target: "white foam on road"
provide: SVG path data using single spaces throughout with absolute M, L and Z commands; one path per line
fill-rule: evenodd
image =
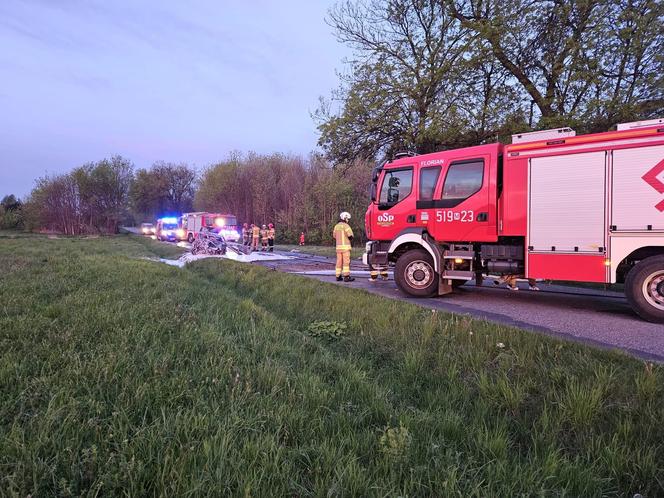
M 189 263 L 203 259 L 210 258 L 223 258 L 245 263 L 258 262 L 267 262 L 272 261 L 294 259 L 291 257 L 272 253 L 256 252 L 246 255 L 229 251 L 224 255 L 210 255 L 206 254 L 194 255 L 190 253 L 186 253 L 176 260 L 161 258 L 141 258 L 151 261 L 156 261 L 181 268 Z
M 224 257 L 231 259 L 235 261 L 244 262 L 267 262 L 281 260 L 286 260 L 295 259 L 292 257 L 279 254 L 264 252 L 253 252 L 249 254 L 239 254 L 229 250 Z

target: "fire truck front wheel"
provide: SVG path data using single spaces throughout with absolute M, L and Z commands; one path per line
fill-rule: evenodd
M 647 258 L 639 262 L 631 269 L 627 275 L 625 283 L 625 293 L 628 301 L 634 310 L 644 319 L 651 322 L 660 323 L 664 323 L 664 254 Z
M 415 249 L 407 252 L 400 257 L 396 262 L 394 274 L 396 283 L 400 290 L 409 295 L 417 297 L 430 297 L 436 292 L 438 281 L 438 276 L 435 271 L 432 258 L 425 250 Z

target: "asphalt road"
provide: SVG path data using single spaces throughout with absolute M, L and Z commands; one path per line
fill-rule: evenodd
M 529 291 L 526 283 L 519 283 L 520 290 L 516 292 L 503 287 L 496 287 L 489 279 L 480 288 L 470 282 L 450 295 L 424 299 L 406 297 L 397 288 L 391 274 L 388 281 L 369 282 L 368 274 L 356 260 L 352 264 L 355 281 L 351 283 L 338 283 L 330 270 L 334 265 L 329 258 L 300 255 L 297 259 L 264 264 L 279 270 L 298 273 L 324 281 L 361 289 L 389 298 L 407 301 L 423 307 L 467 315 L 502 324 L 509 325 L 603 348 L 622 350 L 642 359 L 664 363 L 664 325 L 650 323 L 642 320 L 632 311 L 622 293 L 539 283 L 540 291 Z

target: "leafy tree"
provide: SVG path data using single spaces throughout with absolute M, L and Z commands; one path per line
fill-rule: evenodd
M 194 206 L 196 210 L 215 212 L 227 212 L 235 215 L 245 220 L 251 219 L 252 215 L 251 195 L 247 191 L 249 184 L 244 184 L 240 168 L 241 160 L 239 154 L 232 154 L 229 159 L 213 165 L 203 172 L 194 200 Z
M 0 204 L 4 209 L 6 211 L 14 211 L 20 209 L 22 205 L 21 201 L 13 194 L 5 195 L 0 202 Z
M 63 174 L 50 177 L 43 177 L 38 179 L 26 203 L 28 229 L 34 229 L 59 232 L 68 235 L 78 235 L 85 231 L 83 220 L 81 214 L 78 186 L 73 174 Z
M 314 117 L 321 133 L 319 143 L 334 162 L 351 162 L 357 158 L 369 158 L 406 149 L 421 153 L 484 142 L 494 138 L 506 121 L 523 120 L 518 97 L 509 86 L 508 74 L 501 66 L 486 58 L 486 46 L 476 43 L 468 28 L 464 28 L 442 2 L 431 0 L 345 1 L 330 11 L 329 20 L 340 42 L 347 44 L 354 49 L 355 57 L 350 64 L 350 72 L 342 77 L 340 88 L 334 92 L 332 102 L 323 100 Z
M 130 199 L 133 210 L 142 218 L 152 219 L 165 213 L 177 213 L 186 212 L 192 210 L 195 188 L 196 172 L 187 165 L 182 163 L 178 164 L 160 161 L 153 164 L 150 169 L 141 169 L 137 171 L 130 190 Z
M 18 229 L 23 228 L 24 224 L 23 203 L 12 194 L 4 196 L 0 203 L 0 229 Z
M 93 227 L 100 232 L 115 233 L 120 223 L 127 215 L 128 194 L 133 178 L 133 166 L 130 161 L 119 156 L 115 156 L 110 159 L 105 159 L 95 163 L 90 163 L 74 170 L 72 174 L 78 188 L 78 195 L 81 203 L 80 210 L 84 221 L 88 227 Z
M 352 47 L 357 55 L 350 65 L 350 73 L 342 76 L 341 86 L 333 96 L 341 106 L 341 112 L 336 114 L 331 102 L 323 102 L 316 115 L 321 133 L 321 144 L 336 161 L 351 161 L 356 157 L 372 157 L 377 151 L 410 148 L 426 151 L 428 139 L 427 132 L 438 120 L 438 113 L 446 109 L 446 104 L 436 99 L 448 82 L 450 72 L 455 70 L 454 63 L 463 52 L 463 35 L 457 32 L 449 33 L 450 24 L 443 7 L 434 2 L 429 2 L 426 9 L 413 8 L 411 1 L 391 1 L 386 4 L 377 0 L 365 2 L 342 2 L 330 11 L 328 20 L 334 29 L 339 41 Z
M 119 156 L 115 156 L 110 159 L 105 159 L 96 163 L 90 163 L 75 169 L 71 173 L 39 178 L 26 203 L 26 224 L 29 229 L 43 229 L 73 235 L 94 231 L 101 233 L 116 233 L 120 223 L 127 215 L 128 192 L 133 176 L 133 168 L 131 162 Z
M 484 0 L 446 0 L 451 15 L 489 47 L 492 55 L 510 74 L 515 82 L 539 110 L 541 127 L 574 124 L 578 127 L 595 131 L 604 130 L 616 121 L 651 117 L 664 109 L 664 82 L 662 78 L 664 37 L 661 27 L 664 4 L 656 0 L 558 0 L 554 1 L 508 0 L 488 2 Z
M 157 177 L 161 179 L 164 191 L 165 207 L 168 210 L 178 212 L 188 211 L 192 209 L 195 189 L 196 172 L 186 164 L 182 163 L 177 164 L 160 161 L 153 165 L 152 170 Z
M 354 55 L 331 100 L 322 99 L 314 118 L 321 132 L 319 144 L 334 163 L 351 163 L 353 159 L 387 156 L 402 148 L 420 153 L 490 142 L 518 131 L 572 124 L 581 131 L 601 131 L 620 121 L 647 118 L 664 112 L 664 33 L 661 28 L 664 3 L 654 0 L 345 0 L 330 11 L 328 20 L 340 42 L 352 47 Z
M 162 196 L 163 192 L 161 183 L 150 170 L 144 169 L 137 170 L 131 187 L 129 196 L 132 209 L 138 218 L 146 220 L 154 219 L 164 210 L 162 206 Z

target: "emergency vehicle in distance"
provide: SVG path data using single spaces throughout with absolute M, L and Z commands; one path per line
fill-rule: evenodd
M 645 320 L 664 323 L 664 119 L 619 124 L 616 131 L 577 136 L 573 130 L 566 128 L 513 135 L 510 146 L 497 143 L 416 156 L 398 157 L 375 168 L 372 173 L 371 203 L 364 217 L 368 241 L 363 259 L 373 270 L 395 265 L 395 281 L 402 292 L 414 296 L 444 295 L 473 278 L 479 285 L 487 275 L 508 275 L 525 278 L 604 283 L 625 283 L 625 295 L 633 309 Z
M 185 234 L 179 224 L 179 221 L 177 217 L 165 217 L 157 220 L 157 223 L 155 231 L 156 238 L 161 241 L 167 240 L 168 241 L 174 241 L 183 240 Z
M 236 242 L 241 238 L 237 228 L 237 220 L 235 216 L 230 214 L 226 214 L 203 212 L 193 212 L 191 213 L 184 213 L 181 218 L 181 223 L 184 234 L 183 238 L 192 244 L 201 228 L 205 227 L 221 235 L 228 241 Z

